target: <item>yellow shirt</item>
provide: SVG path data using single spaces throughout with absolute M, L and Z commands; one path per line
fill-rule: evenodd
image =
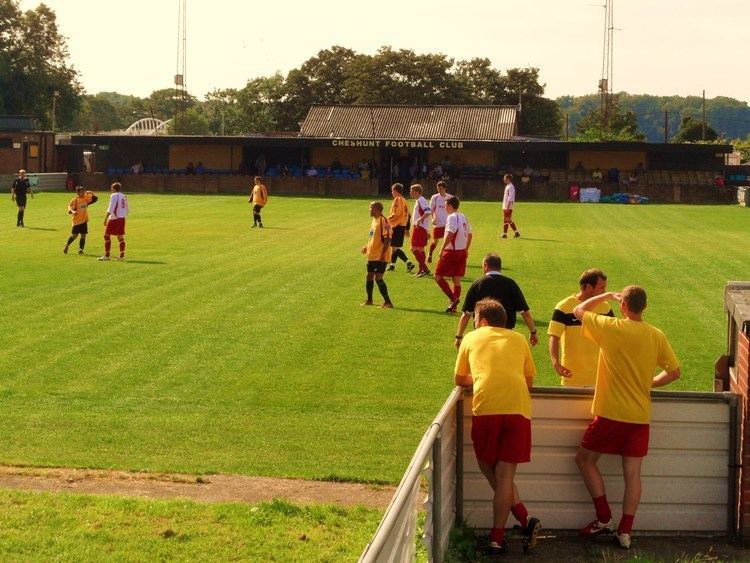
M 574 307 L 581 303 L 574 294 L 556 304 L 548 329 L 548 335 L 560 337 L 560 360 L 563 366 L 571 370 L 572 374 L 569 378 L 561 377 L 561 385 L 575 387 L 593 387 L 596 382 L 596 378 L 599 348 L 593 341 L 583 336 L 581 322 L 572 313 Z M 601 302 L 593 312 L 603 315 L 613 316 L 612 310 L 606 302 Z
M 389 262 L 391 259 L 391 249 L 389 245 L 383 256 L 383 249 L 386 239 L 391 240 L 391 228 L 387 219 L 382 215 L 372 219 L 367 246 L 366 253 L 368 261 L 382 261 Z
M 262 207 L 268 202 L 268 195 L 266 187 L 262 184 L 257 184 L 252 188 L 251 195 L 252 202 L 254 205 L 258 205 Z
M 94 194 L 90 191 L 86 191 L 83 197 L 76 196 L 70 201 L 68 209 L 75 212 L 72 215 L 72 225 L 74 226 L 88 222 L 89 218 L 87 209 L 89 204 L 91 204 L 94 198 Z
M 596 386 L 592 408 L 592 414 L 618 421 L 642 424 L 649 424 L 651 417 L 651 402 L 650 393 L 657 366 L 668 372 L 678 369 L 679 363 L 666 337 L 660 330 L 645 322 L 601 316 L 587 311 L 583 318 L 583 334 L 598 344 L 600 348 Z
M 466 334 L 459 349 L 455 370 L 456 375 L 471 375 L 473 379 L 473 394 L 472 411 L 475 416 L 499 414 L 519 414 L 531 420 L 531 401 L 526 378 L 532 378 L 537 374 L 529 346 L 523 335 L 508 329 L 496 327 L 484 326 Z
M 406 226 L 408 221 L 409 210 L 405 199 L 401 196 L 397 196 L 392 201 L 389 215 L 387 219 L 392 227 L 401 226 Z

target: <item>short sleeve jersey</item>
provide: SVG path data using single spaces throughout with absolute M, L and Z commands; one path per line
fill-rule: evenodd
M 109 205 L 107 211 L 109 214 L 109 218 L 114 219 L 123 219 L 127 217 L 129 212 L 129 206 L 127 198 L 122 192 L 113 192 L 110 197 Z
M 265 206 L 268 201 L 268 194 L 265 185 L 261 184 L 257 184 L 252 188 L 251 197 L 253 205 Z
M 451 244 L 451 248 L 454 250 L 465 250 L 467 247 L 469 234 L 472 232 L 471 227 L 466 217 L 461 213 L 457 211 L 448 216 L 446 223 L 446 233 L 455 233 L 456 235 Z
M 572 311 L 581 302 L 574 294 L 556 304 L 548 329 L 548 335 L 560 338 L 561 348 L 561 363 L 572 372 L 571 377 L 561 377 L 561 385 L 573 387 L 593 387 L 596 381 L 599 347 L 591 340 L 583 336 L 581 321 L 576 318 Z M 614 317 L 612 309 L 606 302 L 602 302 L 594 309 L 593 313 Z
M 446 192 L 445 196 L 441 196 L 440 193 L 436 193 L 431 197 L 429 205 L 432 212 L 432 215 L 435 227 L 445 227 L 448 215 L 446 207 L 446 200 L 452 196 Z
M 528 311 L 529 307 L 521 290 L 515 281 L 497 272 L 490 272 L 485 276 L 475 281 L 470 287 L 466 295 L 462 310 L 466 313 L 473 313 L 476 303 L 483 298 L 489 297 L 500 301 L 506 311 L 506 328 L 511 329 L 515 327 L 518 311 Z
M 382 216 L 372 219 L 366 251 L 367 261 L 390 261 L 391 257 L 391 250 L 390 245 L 386 251 L 385 256 L 383 256 L 383 249 L 386 239 L 391 239 L 391 228 L 387 219 Z
M 88 222 L 89 218 L 87 207 L 92 203 L 94 196 L 91 192 L 87 192 L 81 197 L 75 196 L 69 204 L 69 209 L 75 211 L 72 215 L 72 225 L 79 225 Z
M 604 316 L 587 311 L 582 318 L 583 334 L 594 341 L 600 348 L 596 385 L 592 410 L 593 414 L 617 421 L 641 424 L 649 424 L 651 417 L 651 402 L 650 393 L 657 366 L 669 372 L 679 368 L 679 363 L 665 335 L 660 330 L 645 322 Z
M 505 186 L 503 200 L 503 210 L 509 210 L 513 209 L 515 200 L 515 189 L 514 184 L 510 183 Z
M 484 326 L 466 335 L 459 349 L 455 369 L 456 375 L 471 375 L 473 379 L 473 390 L 472 411 L 475 416 L 502 414 L 517 414 L 531 420 L 531 401 L 526 378 L 532 378 L 537 374 L 529 346 L 522 335 L 504 328 Z
M 26 198 L 27 194 L 30 189 L 30 182 L 28 178 L 20 179 L 22 178 L 16 178 L 13 183 L 13 187 L 15 195 L 20 198 Z
M 416 199 L 412 215 L 412 225 L 421 227 L 426 230 L 428 230 L 431 211 L 426 199 L 422 196 L 420 196 Z
M 407 226 L 409 212 L 406 200 L 401 196 L 397 196 L 392 201 L 388 221 L 392 227 L 403 226 Z

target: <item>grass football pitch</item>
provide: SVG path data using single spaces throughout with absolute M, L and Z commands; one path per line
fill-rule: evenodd
M 90 233 L 84 257 L 61 252 L 70 230 L 66 194 L 42 193 L 28 203 L 25 229 L 15 228 L 15 208 L 8 198 L 0 217 L 0 297 L 2 308 L 0 339 L 0 463 L 42 466 L 66 466 L 197 473 L 212 472 L 328 479 L 397 482 L 423 433 L 452 388 L 453 340 L 458 317 L 443 313 L 448 302 L 432 280 L 407 276 L 403 264 L 385 276 L 396 310 L 358 306 L 364 298 L 365 259 L 359 252 L 369 229 L 367 200 L 273 197 L 263 214 L 265 229 L 250 229 L 251 217 L 246 197 L 130 194 L 126 262 L 100 263 L 106 192 L 91 209 Z M 555 303 L 574 291 L 583 269 L 596 266 L 608 273 L 610 290 L 637 282 L 649 292 L 646 319 L 665 331 L 682 363 L 683 378 L 666 389 L 706 391 L 712 389 L 713 363 L 727 348 L 723 290 L 726 280 L 750 279 L 747 254 L 750 211 L 735 206 L 647 206 L 521 203 L 514 214 L 523 238 L 499 240 L 500 203 L 467 201 L 462 206 L 475 231 L 464 288 L 481 275 L 481 257 L 490 250 L 501 253 L 505 273 L 521 284 L 539 328 L 540 343 L 534 350 L 539 385 L 558 385 L 548 360 L 546 327 Z

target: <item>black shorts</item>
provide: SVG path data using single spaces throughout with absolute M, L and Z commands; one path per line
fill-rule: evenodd
M 80 224 L 74 225 L 72 227 L 71 234 L 75 235 L 76 234 L 84 235 L 88 234 L 87 222 L 85 222 Z
M 255 204 L 253 207 L 253 213 L 257 214 L 261 214 L 260 213 L 263 207 L 261 205 Z
M 367 273 L 384 273 L 386 269 L 387 263 L 383 261 L 367 261 Z
M 27 203 L 27 197 L 25 196 L 19 197 L 21 196 L 16 196 L 15 200 L 18 207 L 25 207 Z
M 393 247 L 399 248 L 403 246 L 405 231 L 406 233 L 406 226 L 396 226 L 392 228 L 392 236 L 390 246 Z

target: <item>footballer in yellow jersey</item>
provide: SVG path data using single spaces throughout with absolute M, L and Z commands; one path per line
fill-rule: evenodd
M 70 202 L 68 206 L 68 212 L 72 217 L 72 228 L 71 235 L 64 247 L 64 253 L 67 254 L 70 246 L 80 234 L 79 249 L 78 254 L 84 254 L 85 241 L 88 230 L 87 226 L 89 217 L 88 214 L 88 206 L 94 203 L 98 200 L 97 196 L 91 191 L 87 191 L 81 186 L 76 187 L 76 195 Z
M 254 221 L 253 228 L 258 227 L 263 228 L 261 216 L 261 211 L 268 201 L 268 192 L 259 175 L 254 178 L 254 185 L 251 191 L 249 202 L 253 204 L 253 217 Z
M 370 215 L 372 219 L 367 243 L 360 251 L 367 256 L 367 264 L 366 287 L 367 299 L 361 305 L 373 305 L 373 290 L 376 283 L 384 301 L 382 308 L 394 308 L 389 297 L 387 287 L 382 278 L 391 255 L 390 247 L 392 236 L 392 231 L 389 222 L 383 215 L 383 206 L 381 202 L 376 201 L 371 203 L 369 207 Z
M 395 270 L 395 264 L 398 258 L 402 260 L 406 263 L 407 272 L 410 272 L 416 267 L 407 257 L 402 248 L 405 235 L 409 228 L 408 224 L 410 219 L 408 205 L 404 197 L 404 189 L 403 185 L 399 183 L 392 184 L 391 193 L 393 198 L 389 215 L 387 219 L 393 229 L 392 238 L 390 246 L 394 249 L 392 253 L 391 263 L 388 267 L 389 272 Z

